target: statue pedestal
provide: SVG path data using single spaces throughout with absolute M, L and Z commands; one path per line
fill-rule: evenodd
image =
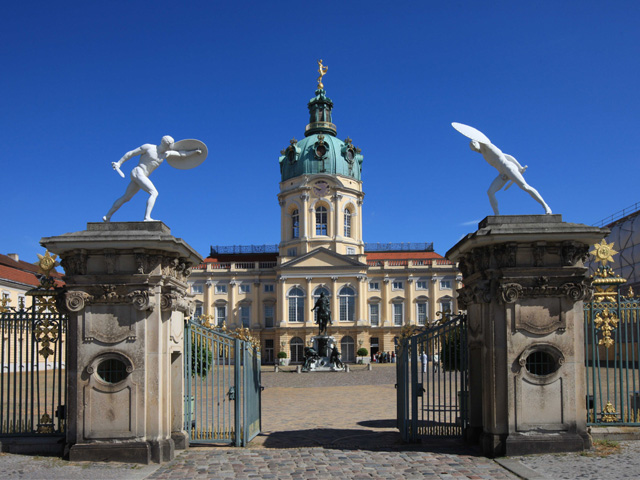
M 67 336 L 69 356 L 67 367 L 68 402 L 67 413 L 67 442 L 70 448 L 70 460 L 115 461 L 146 463 L 171 460 L 175 454 L 174 449 L 188 447 L 188 434 L 184 430 L 184 380 L 183 351 L 184 319 L 192 308 L 187 281 L 190 266 L 202 262 L 201 257 L 185 242 L 172 236 L 169 229 L 162 222 L 120 222 L 116 223 L 89 223 L 86 231 L 45 238 L 40 241 L 48 250 L 59 255 L 66 274 L 66 306 L 70 313 Z
M 331 357 L 332 350 L 336 344 L 335 337 L 327 335 L 319 335 L 314 337 L 313 338 L 313 348 L 318 353 L 318 357 L 313 360 L 309 363 L 309 367 L 307 371 L 340 371 L 344 370 L 344 366 L 341 367 L 332 362 Z
M 458 302 L 468 313 L 470 404 L 468 438 L 480 440 L 486 456 L 515 455 L 549 452 L 579 451 L 590 447 L 590 440 L 586 430 L 586 413 L 584 357 L 583 300 L 590 296 L 590 282 L 585 278 L 586 270 L 583 264 L 590 247 L 605 236 L 607 230 L 579 224 L 563 223 L 560 215 L 524 215 L 520 216 L 491 216 L 484 219 L 477 230 L 456 244 L 447 254 L 447 258 L 458 263 L 463 275 L 464 287 L 459 290 Z

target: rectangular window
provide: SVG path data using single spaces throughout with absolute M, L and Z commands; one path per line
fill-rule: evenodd
M 250 310 L 250 306 L 240 306 L 239 311 L 240 315 L 241 323 L 244 328 L 250 328 L 251 314 Z
M 216 284 L 215 287 L 215 293 L 218 294 L 226 294 L 227 292 L 227 285 L 225 284 Z
M 272 305 L 265 305 L 264 308 L 264 318 L 265 328 L 273 328 L 274 326 L 274 306 Z
M 372 291 L 378 291 L 380 290 L 380 286 L 379 282 L 375 281 L 376 282 L 373 281 L 369 282 L 369 290 Z
M 264 293 L 273 293 L 274 291 L 274 285 L 272 284 L 264 284 Z
M 287 256 L 293 257 L 297 256 L 297 248 L 289 248 L 287 251 Z
M 427 322 L 427 303 L 425 302 L 419 302 L 421 303 L 417 303 L 417 321 L 418 325 L 424 326 Z
M 444 313 L 445 312 L 451 313 L 452 311 L 452 304 L 450 300 L 444 300 L 440 302 L 440 311 Z
M 356 251 L 354 247 L 347 247 L 346 250 L 346 254 L 349 255 L 355 255 L 356 253 Z
M 416 281 L 416 290 L 427 290 L 428 288 L 428 283 L 427 281 L 419 280 L 421 281 Z
M 403 288 L 403 282 L 401 281 L 393 281 L 392 284 L 392 290 L 402 290 Z
M 355 299 L 350 296 L 340 296 L 340 321 L 354 321 L 355 313 Z
M 369 307 L 369 317 L 371 326 L 379 326 L 379 304 L 370 304 Z
M 202 294 L 203 292 L 203 285 L 201 284 L 192 284 L 191 287 L 191 293 L 194 294 Z
M 451 289 L 451 280 L 441 280 L 440 283 L 440 289 L 442 290 L 447 289 Z
M 393 304 L 393 308 L 394 326 L 402 326 L 403 324 L 403 304 L 399 303 L 395 304 Z
M 240 284 L 239 289 L 239 293 L 244 294 L 248 294 L 251 292 L 251 288 L 250 284 Z
M 316 211 L 316 235 L 321 235 L 325 236 L 328 234 L 327 225 L 327 209 L 321 205 Z
M 226 324 L 226 306 L 219 306 L 217 307 L 216 308 L 216 324 L 219 328 Z
M 199 318 L 203 313 L 203 308 L 202 306 L 198 306 L 195 308 L 194 317 L 195 319 Z

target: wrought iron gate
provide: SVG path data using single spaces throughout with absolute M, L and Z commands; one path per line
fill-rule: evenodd
M 59 293 L 50 277 L 42 277 L 41 287 L 26 292 L 26 296 L 31 299 L 31 305 L 26 307 L 24 298 L 17 307 L 10 306 L 6 300 L 0 303 L 0 437 L 27 437 L 40 436 L 63 437 L 66 429 L 65 406 L 67 402 L 66 371 L 67 350 L 66 346 L 67 316 L 59 312 L 55 302 Z
M 614 273 L 612 269 L 604 262 L 593 275 L 594 296 L 591 302 L 585 302 L 585 340 L 587 407 L 587 424 L 592 425 L 619 425 L 640 426 L 640 300 L 629 287 L 623 295 L 625 280 Z M 596 245 L 596 250 L 606 245 L 603 240 L 603 245 Z M 603 261 L 596 252 L 597 261 Z
M 466 315 L 450 316 L 440 323 L 419 334 L 401 338 L 398 345 L 397 366 L 397 426 L 404 442 L 418 442 L 421 437 L 436 436 L 462 436 L 468 420 L 468 364 Z
M 190 433 L 191 443 L 204 443 L 231 444 L 237 446 L 246 446 L 261 430 L 260 351 L 249 341 L 243 340 L 207 327 L 190 319 L 186 324 L 185 335 L 185 429 Z

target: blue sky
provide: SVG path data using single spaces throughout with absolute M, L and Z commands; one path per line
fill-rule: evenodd
M 0 22 L 2 70 L 0 77 L 0 137 L 2 145 L 2 222 L 0 228 L 0 253 L 19 253 L 22 259 L 35 262 L 40 238 L 85 229 L 88 221 L 99 221 L 128 184 L 111 169 L 110 163 L 142 143 L 158 143 L 163 135 L 200 139 L 208 145 L 209 157 L 199 168 L 183 172 L 164 164 L 150 177 L 160 192 L 153 214 L 206 257 L 210 245 L 279 243 L 280 209 L 277 200 L 279 176 L 278 155 L 292 137 L 301 138 L 309 118 L 306 104 L 316 89 L 317 58 L 330 67 L 323 83 L 334 104 L 333 119 L 341 139 L 349 136 L 364 155 L 363 239 L 368 242 L 434 242 L 436 251 L 443 255 L 460 237 L 475 230 L 477 222 L 492 212 L 485 192 L 497 172 L 468 147 L 468 141 L 449 125 L 453 121 L 474 125 L 504 151 L 530 167 L 524 177 L 565 221 L 590 224 L 638 201 L 640 106 L 640 3 L 636 1 L 432 1 L 412 2 L 340 1 L 204 2 L 128 1 L 92 2 L 25 2 L 6 4 Z M 541 207 L 517 187 L 497 193 L 502 214 L 542 214 Z M 142 192 L 115 214 L 112 221 L 141 221 L 147 196 Z M 122 167 L 127 177 L 137 160 L 133 158 Z

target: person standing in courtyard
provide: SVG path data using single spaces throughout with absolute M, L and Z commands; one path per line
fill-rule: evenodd
M 427 373 L 427 367 L 428 359 L 427 355 L 425 351 L 423 351 L 420 358 L 421 358 L 422 368 L 423 373 Z

